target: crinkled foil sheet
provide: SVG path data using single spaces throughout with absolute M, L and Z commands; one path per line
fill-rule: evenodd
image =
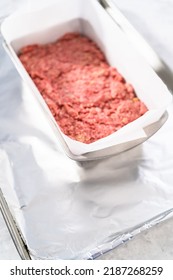
M 23 84 L 11 61 L 7 56 L 1 45 L 0 50 L 0 167 L 0 184 L 10 210 L 27 245 L 32 259 L 93 259 L 106 252 L 132 237 L 137 233 L 159 222 L 172 215 L 173 199 L 173 151 L 172 147 L 173 139 L 173 105 L 169 109 L 169 118 L 163 127 L 151 138 L 143 144 L 119 155 L 102 160 L 78 163 L 70 159 L 60 151 L 56 138 L 45 116 L 27 86 Z

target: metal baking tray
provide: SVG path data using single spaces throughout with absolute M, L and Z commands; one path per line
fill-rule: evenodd
M 107 176 L 104 179 L 104 169 L 106 168 L 110 169 L 114 168 L 116 172 L 120 172 L 121 167 L 126 160 L 130 170 L 133 164 L 130 160 L 130 156 L 133 160 L 137 160 L 142 146 L 138 141 L 138 147 L 132 149 L 128 152 L 121 153 L 118 157 L 116 156 L 106 159 L 98 160 L 101 154 L 88 155 L 80 158 L 81 162 L 77 163 L 68 162 L 71 160 L 69 159 L 64 159 L 63 155 L 60 152 L 59 159 L 63 163 L 67 164 L 67 169 L 71 166 L 73 170 L 78 170 L 79 167 L 81 171 L 79 186 L 81 189 L 88 188 L 88 192 L 85 193 L 86 197 L 80 196 L 81 202 L 85 204 L 85 199 L 88 199 L 88 210 L 92 205 L 92 197 L 89 197 L 89 193 L 94 194 L 95 191 L 102 192 L 103 196 L 98 197 L 102 200 L 102 206 L 105 207 L 104 197 L 106 193 L 111 195 L 112 190 L 112 184 L 116 186 L 120 182 L 122 181 L 122 175 L 125 176 L 125 172 L 121 173 L 119 177 L 114 178 L 113 173 L 108 172 Z M 94 243 L 95 247 L 89 246 L 91 241 L 89 239 L 88 249 L 86 245 L 83 255 L 78 248 L 76 259 L 95 259 L 100 255 L 112 249 L 131 238 L 142 231 L 158 223 L 171 216 L 172 216 L 173 211 L 171 207 L 171 200 L 172 194 L 170 189 L 166 190 L 164 183 L 158 190 L 160 190 L 160 195 L 164 192 L 165 201 L 162 208 L 159 204 L 160 199 L 159 192 L 151 193 L 153 196 L 153 211 L 147 215 L 144 213 L 142 220 L 138 219 L 138 223 L 134 220 L 131 226 L 125 229 L 121 226 L 122 230 L 118 231 L 114 230 L 114 235 L 110 230 L 110 234 L 106 231 L 104 238 L 99 240 L 100 243 Z M 1 210 L 16 247 L 22 259 L 46 259 L 34 253 L 34 248 L 31 248 L 30 240 L 28 240 L 25 227 L 21 226 L 19 218 L 15 211 L 15 207 L 11 201 L 11 197 L 6 189 L 5 182 L 0 193 L 0 200 Z M 132 40 L 134 45 L 139 43 L 140 36 L 125 19 L 123 15 L 114 7 L 110 1 L 101 1 L 105 10 L 113 19 L 120 29 L 128 35 Z M 164 64 L 149 46 L 141 39 L 141 42 L 144 46 L 144 53 L 149 59 L 153 54 L 158 63 L 154 63 L 152 67 L 165 82 L 165 78 L 171 77 L 172 74 L 168 67 Z M 148 137 L 150 136 L 158 130 L 166 120 L 168 115 L 166 111 L 157 122 L 147 128 Z M 108 214 L 103 213 L 103 207 L 99 213 L 100 216 L 103 220 L 103 225 L 106 220 L 106 214 L 113 223 L 116 222 L 115 217 L 111 213 L 112 210 L 111 205 L 118 209 L 118 204 L 108 201 L 109 206 L 106 210 Z M 131 209 L 129 204 L 125 201 L 124 208 L 125 212 L 129 214 Z M 136 181 L 135 177 L 127 177 L 127 185 Z M 19 208 L 20 212 L 27 210 L 27 205 L 21 204 Z M 115 154 L 130 148 L 127 143 L 126 149 L 119 147 Z M 150 147 L 147 143 L 149 140 L 143 144 L 146 150 L 150 152 Z M 107 157 L 109 155 L 108 151 L 102 151 L 101 157 Z M 20 187 L 24 190 L 27 182 L 23 181 L 23 185 Z M 150 191 L 153 187 L 152 185 L 150 189 L 148 186 L 148 200 L 150 195 Z M 170 90 L 172 85 L 169 80 L 167 84 Z M 159 205 L 157 210 L 155 209 L 154 200 L 155 196 L 155 203 Z M 68 181 L 69 187 L 71 187 L 75 183 Z M 29 217 L 25 217 L 25 223 L 29 222 Z M 103 187 L 100 180 L 105 180 L 105 184 Z M 53 254 L 46 257 L 50 259 L 54 258 Z M 91 159 L 98 159 L 95 161 L 89 162 L 89 160 L 91 155 Z M 75 157 L 67 151 L 67 153 L 71 158 Z M 64 258 L 71 258 L 70 254 L 67 254 Z M 103 171 L 103 178 L 99 179 L 100 175 Z M 114 190 L 114 194 L 119 194 L 118 190 Z M 46 200 L 39 202 L 43 205 Z M 61 174 L 59 180 L 62 184 Z M 125 186 L 123 191 L 127 190 L 127 186 Z M 118 18 L 113 16 L 118 13 Z M 157 186 L 157 181 L 152 183 Z M 146 44 L 148 48 L 147 52 L 145 52 L 146 48 Z M 58 226 L 54 224 L 56 231 Z M 161 66 L 157 69 L 156 64 Z M 60 217 L 58 212 L 57 221 Z M 148 204 L 148 209 L 150 210 L 150 204 Z M 48 227 L 45 223 L 45 230 Z M 79 238 L 78 243 L 82 243 Z M 152 147 L 152 139 L 151 141 L 151 149 Z M 138 169 L 138 161 L 136 165 Z M 92 170 L 96 172 L 94 175 Z M 22 193 L 18 193 L 19 197 Z M 121 208 L 117 211 L 121 212 Z M 68 216 L 67 212 L 64 216 Z M 123 214 L 122 216 L 122 224 L 123 222 Z M 39 241 L 39 237 L 35 238 Z M 150 166 L 151 169 L 155 166 Z M 45 222 L 48 220 L 45 217 Z M 144 158 L 140 160 L 143 162 Z M 101 227 L 97 229 L 100 231 Z M 59 189 L 59 195 L 61 192 Z M 158 193 L 159 200 L 157 197 Z M 38 205 L 38 200 L 36 202 Z

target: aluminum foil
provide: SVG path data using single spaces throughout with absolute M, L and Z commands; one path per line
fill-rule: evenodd
M 173 116 L 173 104 L 168 109 L 169 116 L 167 121 L 161 129 L 151 138 L 143 144 L 119 155 L 96 161 L 78 163 L 70 159 L 60 150 L 55 136 L 46 118 L 27 86 L 23 84 L 17 72 L 1 46 L 0 51 L 1 60 L 0 67 L 0 83 L 1 87 L 0 106 L 0 185 L 13 216 L 29 250 L 32 259 L 92 259 L 112 249 L 133 236 L 138 232 L 155 224 L 172 215 L 173 201 L 173 152 L 172 148 L 173 134 L 172 130 Z

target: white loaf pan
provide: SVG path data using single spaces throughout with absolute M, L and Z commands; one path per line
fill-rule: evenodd
M 32 90 L 37 100 L 47 116 L 49 122 L 57 137 L 57 142 L 68 156 L 73 159 L 78 161 L 93 160 L 120 153 L 133 147 L 145 141 L 161 127 L 167 118 L 166 108 L 172 99 L 171 95 L 167 88 L 153 70 L 128 39 L 128 37 L 112 19 L 106 11 L 97 0 L 90 0 L 86 1 L 80 0 L 57 0 L 54 4 L 48 7 L 30 12 L 22 12 L 14 14 L 6 19 L 2 24 L 1 29 L 5 44 L 7 50 L 16 67 L 24 80 Z M 110 65 L 116 67 L 126 80 L 134 86 L 137 95 L 147 106 L 149 110 L 146 114 L 138 119 L 122 128 L 118 131 L 109 136 L 90 144 L 84 144 L 73 140 L 63 134 L 56 122 L 38 90 L 21 63 L 18 57 L 18 53 L 21 47 L 31 44 L 43 44 L 54 41 L 67 32 L 79 32 L 89 37 L 97 43 L 104 53 Z

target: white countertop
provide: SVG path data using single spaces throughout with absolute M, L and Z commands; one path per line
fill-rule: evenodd
M 123 12 L 129 20 L 135 27 L 145 38 L 149 43 L 157 52 L 160 56 L 169 66 L 173 71 L 173 15 L 173 0 L 147 0 L 143 1 L 135 0 L 127 1 L 129 0 L 113 0 Z M 173 218 L 172 218 L 140 234 L 130 241 L 124 244 L 101 257 L 100 259 L 173 259 Z M 0 259 L 20 259 L 4 222 L 2 215 L 0 215 Z M 8 6 L 7 14 L 11 9 L 12 1 L 1 0 L 0 9 L 0 17 L 4 14 L 2 14 L 3 9 Z M 13 1 L 13 5 L 19 6 L 19 0 Z M 7 4 L 8 1 L 9 5 L 4 5 L 3 7 L 3 3 Z M 29 3 L 29 0 L 24 3 Z M 5 10 L 4 11 L 5 16 Z

